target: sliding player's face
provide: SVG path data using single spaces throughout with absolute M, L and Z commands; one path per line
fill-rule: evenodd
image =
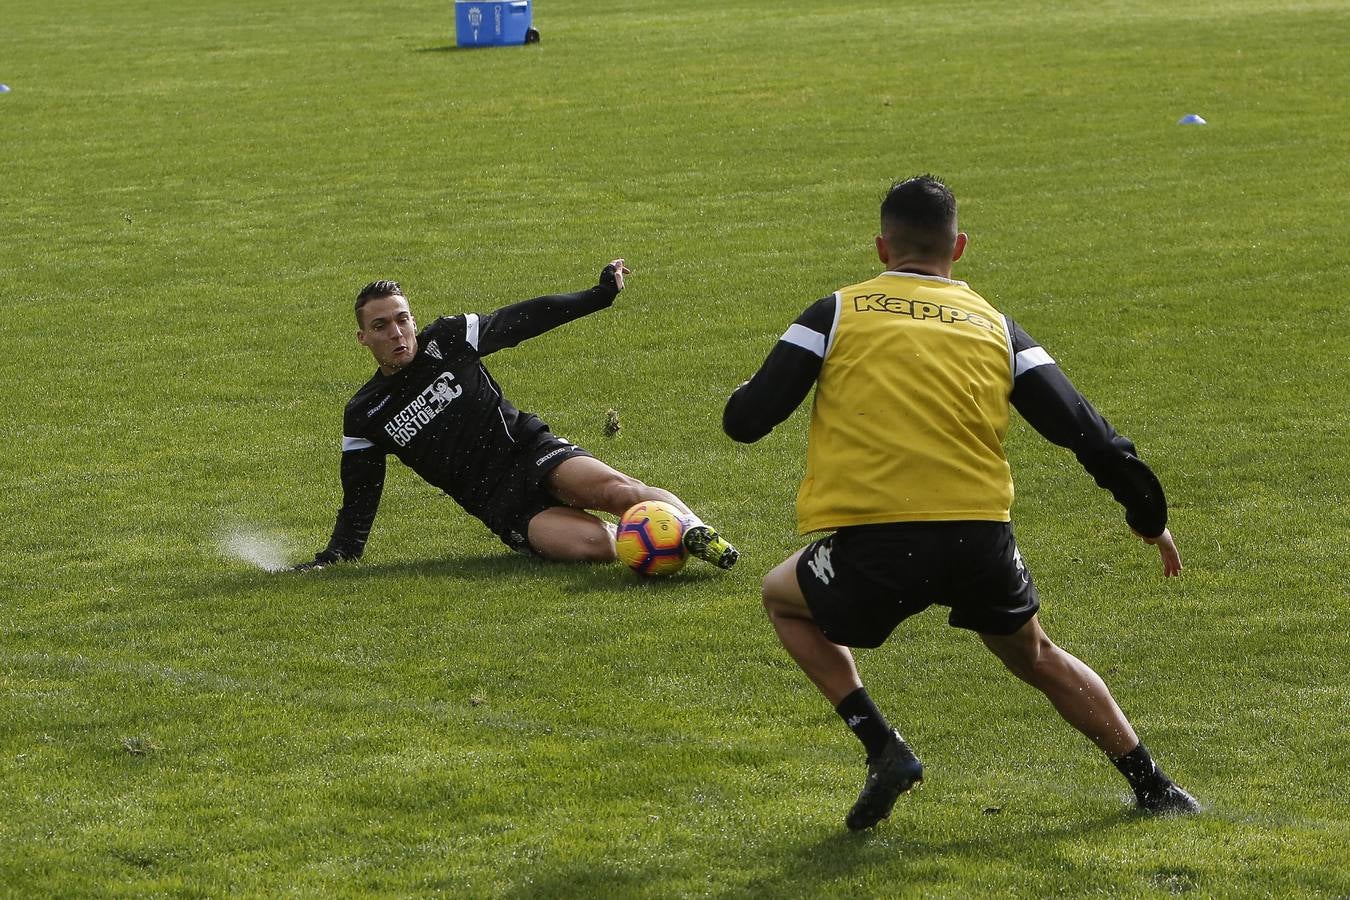
M 391 374 L 412 362 L 417 352 L 416 325 L 406 299 L 399 294 L 368 301 L 361 309 L 364 326 L 357 334 L 358 341 L 370 350 L 382 372 Z

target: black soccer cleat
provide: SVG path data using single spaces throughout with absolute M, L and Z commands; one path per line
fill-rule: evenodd
M 854 805 L 846 817 L 846 826 L 853 831 L 869 829 L 888 817 L 898 797 L 923 781 L 923 766 L 898 732 L 892 731 L 893 738 L 882 753 L 868 764 L 866 780 Z
M 1136 806 L 1140 811 L 1153 815 L 1186 815 L 1200 813 L 1201 807 L 1192 795 L 1164 776 L 1152 785 L 1136 790 Z
M 704 523 L 686 528 L 683 538 L 683 545 L 690 554 L 706 561 L 722 569 L 730 569 L 735 565 L 739 557 L 739 551 L 712 528 Z

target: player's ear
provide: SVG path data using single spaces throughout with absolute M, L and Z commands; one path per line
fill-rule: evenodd
M 883 265 L 889 269 L 889 262 L 888 249 L 883 235 L 879 234 L 875 236 L 875 246 L 879 260 Z
M 358 342 L 364 346 L 367 344 L 364 335 L 364 330 L 359 328 L 356 334 L 356 338 Z
M 960 260 L 968 244 L 968 235 L 963 232 L 959 232 L 956 237 L 953 250 L 952 261 L 954 262 Z

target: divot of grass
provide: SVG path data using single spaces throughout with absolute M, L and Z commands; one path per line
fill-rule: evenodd
M 145 736 L 122 737 L 120 744 L 121 748 L 127 753 L 136 757 L 146 757 L 160 752 L 163 748 L 153 739 Z

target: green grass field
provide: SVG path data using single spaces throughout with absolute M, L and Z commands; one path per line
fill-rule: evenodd
M 8 449 L 0 458 L 0 896 L 51 896 L 1270 896 L 1350 896 L 1348 553 L 1350 198 L 1350 12 L 1336 0 L 1087 3 L 537 0 L 538 46 L 456 51 L 451 2 L 8 1 L 0 25 L 0 333 Z M 758 605 L 759 577 L 797 546 L 791 504 L 805 457 L 805 409 L 757 446 L 735 446 L 719 431 L 722 402 L 809 301 L 872 273 L 876 205 L 891 179 L 931 170 L 950 180 L 973 244 L 955 271 L 1040 339 L 1167 484 L 1187 573 L 1172 583 L 1074 461 L 1018 422 L 1011 437 L 1020 543 L 1043 593 L 1046 630 L 1100 671 L 1164 766 L 1207 805 L 1193 820 L 1139 819 L 1113 769 L 972 639 L 931 612 L 859 660 L 872 693 L 921 753 L 929 780 L 872 834 L 850 835 L 841 822 L 863 776 L 857 744 L 782 651 Z M 694 565 L 675 579 L 642 584 L 618 567 L 550 566 L 512 555 L 449 501 L 395 463 L 365 561 L 308 577 L 266 574 L 221 552 L 231 532 L 258 533 L 301 561 L 325 543 L 336 507 L 341 406 L 374 367 L 352 338 L 351 297 L 369 279 L 399 278 L 423 320 L 590 284 L 602 262 L 621 254 L 635 271 L 617 306 L 489 360 L 510 398 L 623 470 L 674 490 L 737 541 L 745 555 L 732 574 Z M 609 407 L 624 421 L 617 438 L 601 433 Z

